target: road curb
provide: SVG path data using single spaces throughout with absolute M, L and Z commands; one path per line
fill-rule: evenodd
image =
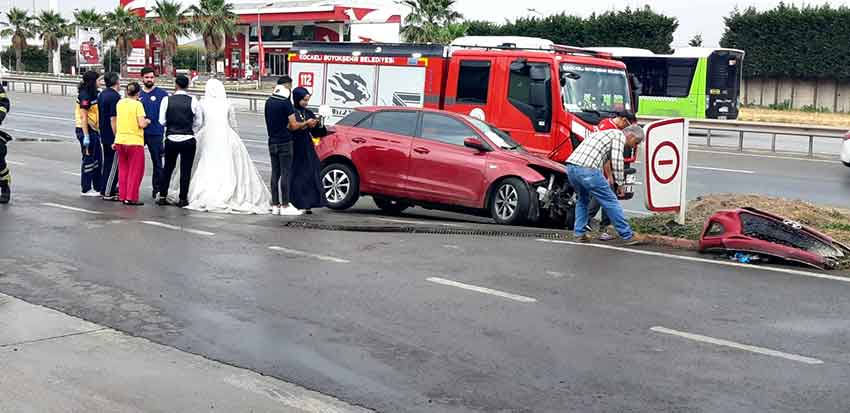
M 648 244 L 665 247 L 684 250 L 694 251 L 698 251 L 698 242 L 696 241 L 680 238 L 658 235 L 644 235 Z
M 544 230 L 526 227 L 507 227 L 495 229 L 491 228 L 457 227 L 447 227 L 439 225 L 401 225 L 383 224 L 377 225 L 369 224 L 327 223 L 304 221 L 291 221 L 284 224 L 286 228 L 297 229 L 374 233 L 393 233 L 480 236 L 510 237 L 561 240 L 570 241 L 574 238 L 572 232 L 564 230 L 558 231 Z M 647 245 L 683 250 L 698 251 L 698 245 L 697 241 L 658 235 L 644 235 Z
M 449 227 L 438 225 L 383 225 L 332 223 L 324 223 L 304 221 L 291 221 L 284 224 L 284 227 L 295 229 L 303 229 L 335 231 L 375 233 L 397 233 L 420 234 L 452 235 L 510 237 L 527 238 L 539 238 L 563 240 L 568 240 L 572 237 L 571 233 L 564 231 L 557 232 L 525 227 L 512 228 L 508 227 L 496 229 L 488 228 L 458 227 Z

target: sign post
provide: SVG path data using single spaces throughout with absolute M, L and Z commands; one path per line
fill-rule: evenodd
M 658 121 L 649 124 L 644 127 L 646 137 L 644 147 L 645 151 L 644 156 L 646 168 L 645 173 L 645 205 L 648 210 L 656 212 L 678 212 L 678 222 L 684 225 L 687 206 L 687 178 L 689 125 L 687 119 L 677 118 Z

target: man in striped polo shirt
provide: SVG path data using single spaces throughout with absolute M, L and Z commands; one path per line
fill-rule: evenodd
M 644 130 L 635 124 L 621 131 L 617 129 L 608 129 L 591 134 L 581 143 L 567 160 L 567 172 L 569 180 L 577 194 L 575 217 L 575 236 L 578 241 L 585 242 L 591 240 L 586 233 L 588 221 L 588 206 L 591 196 L 597 199 L 606 214 L 612 222 L 621 239 L 629 245 L 634 245 L 639 242 L 626 218 L 617 196 L 603 173 L 603 168 L 607 160 L 611 162 L 613 178 L 620 192 L 624 189 L 625 177 L 623 152 L 626 147 L 635 148 L 644 140 Z

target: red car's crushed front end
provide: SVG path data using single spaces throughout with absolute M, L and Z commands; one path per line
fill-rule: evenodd
M 828 236 L 794 221 L 752 208 L 719 211 L 707 220 L 700 240 L 699 247 L 701 252 L 718 251 L 751 253 L 800 263 L 822 269 L 833 269 L 850 260 L 850 247 L 836 241 Z

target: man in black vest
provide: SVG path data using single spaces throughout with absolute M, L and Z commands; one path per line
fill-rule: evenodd
M 194 137 L 194 131 L 199 128 L 203 122 L 202 110 L 198 101 L 194 97 L 187 94 L 186 90 L 189 85 L 189 78 L 183 75 L 178 75 L 175 81 L 176 88 L 174 94 L 163 99 L 160 112 L 159 122 L 165 129 L 165 155 L 164 172 L 160 188 L 160 195 L 157 205 L 168 205 L 167 197 L 171 178 L 175 170 L 178 156 L 180 159 L 180 186 L 178 207 L 184 207 L 188 205 L 188 192 L 197 143 Z

